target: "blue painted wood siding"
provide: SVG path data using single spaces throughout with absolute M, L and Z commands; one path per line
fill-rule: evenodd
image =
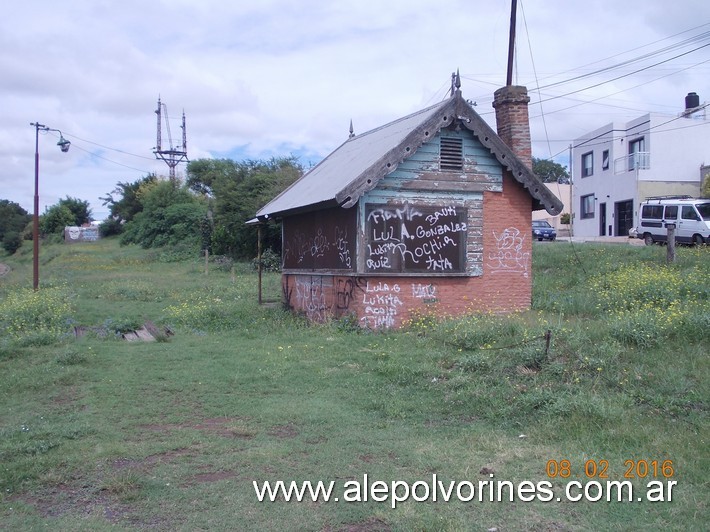
M 480 143 L 469 130 L 455 131 L 442 130 L 430 141 L 422 145 L 417 151 L 402 162 L 394 171 L 389 174 L 378 184 L 378 188 L 393 190 L 408 190 L 464 192 L 502 191 L 502 169 L 500 164 L 485 146 Z M 440 140 L 442 136 L 462 138 L 463 144 L 463 171 L 440 170 Z

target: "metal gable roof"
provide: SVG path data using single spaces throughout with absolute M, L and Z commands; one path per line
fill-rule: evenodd
M 509 169 L 515 179 L 528 189 L 536 204 L 554 214 L 561 212 L 562 204 L 542 183 L 512 152 L 497 135 L 461 96 L 461 91 L 456 91 L 454 97 L 347 140 L 316 166 L 258 211 L 257 218 L 263 220 L 337 205 L 348 207 L 355 205 L 362 194 L 375 187 L 382 178 L 395 169 L 400 162 L 411 155 L 441 129 L 458 121 L 477 136 L 503 166 Z

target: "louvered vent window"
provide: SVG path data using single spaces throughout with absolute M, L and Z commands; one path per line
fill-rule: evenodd
M 440 142 L 440 170 L 463 170 L 463 141 L 461 138 L 451 137 L 441 137 Z

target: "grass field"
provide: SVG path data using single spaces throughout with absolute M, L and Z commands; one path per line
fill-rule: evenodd
M 181 260 L 173 253 L 123 247 L 111 239 L 89 244 L 44 246 L 41 257 L 41 291 L 31 292 L 31 248 L 1 260 L 13 269 L 0 280 L 0 529 L 100 530 L 104 529 L 219 530 L 707 530 L 710 439 L 708 413 L 710 322 L 710 248 L 679 248 L 676 264 L 665 266 L 665 248 L 557 243 L 534 245 L 534 310 L 510 316 L 472 315 L 439 323 L 423 315 L 399 332 L 360 332 L 344 321 L 314 326 L 277 308 L 256 305 L 256 274 L 245 265 L 211 264 L 208 276 L 201 260 Z M 253 485 L 279 481 L 333 481 L 338 502 L 318 500 L 259 502 Z M 565 501 L 565 482 L 628 481 L 634 486 L 633 501 Z M 516 493 L 514 501 L 492 502 L 478 499 L 479 481 L 550 483 L 555 495 L 547 502 L 545 491 Z M 417 488 L 407 501 L 375 500 L 382 491 L 368 492 L 367 502 L 346 491 L 366 476 L 370 483 L 404 481 Z M 175 333 L 152 343 L 121 341 L 120 334 L 149 320 Z M 465 500 L 475 488 L 473 501 L 424 497 L 434 477 Z M 645 501 L 650 481 L 662 483 L 664 502 Z M 278 275 L 265 278 L 267 294 L 279 295 Z M 69 334 L 76 326 L 87 332 L 81 339 Z

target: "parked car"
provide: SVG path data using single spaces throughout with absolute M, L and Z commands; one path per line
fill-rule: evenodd
M 532 233 L 533 237 L 540 241 L 544 240 L 548 240 L 552 241 L 556 239 L 556 232 L 554 228 L 548 222 L 544 220 L 532 220 Z
M 667 241 L 668 224 L 676 225 L 675 238 L 678 243 L 702 245 L 710 242 L 710 200 L 693 198 L 686 196 L 664 196 L 660 197 L 647 198 L 640 206 L 640 223 L 636 230 L 637 238 L 644 240 L 647 245 Z

